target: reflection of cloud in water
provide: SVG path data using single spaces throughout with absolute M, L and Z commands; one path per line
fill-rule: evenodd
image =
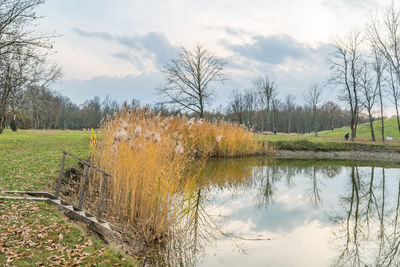
M 201 266 L 263 266 L 267 265 L 280 266 L 325 266 L 337 263 L 344 266 L 362 263 L 398 263 L 396 246 L 400 241 L 400 223 L 394 223 L 395 214 L 400 214 L 400 206 L 397 201 L 399 188 L 398 169 L 387 169 L 385 180 L 382 168 L 376 168 L 375 173 L 371 167 L 309 166 L 304 167 L 271 165 L 261 166 L 253 162 L 251 171 L 246 167 L 244 174 L 252 173 L 251 181 L 241 179 L 239 174 L 235 174 L 237 179 L 219 180 L 216 187 L 209 186 L 209 192 L 213 197 L 214 212 L 227 216 L 222 229 L 239 237 L 250 238 L 262 237 L 273 239 L 269 241 L 245 241 L 239 239 L 239 243 L 246 249 L 247 254 L 243 255 L 239 250 L 231 251 L 234 246 L 231 240 L 217 241 L 217 248 L 209 248 L 208 255 Z M 215 188 L 224 188 L 223 194 L 216 193 Z M 370 181 L 371 174 L 376 180 Z M 364 209 L 370 204 L 368 212 Z M 216 207 L 223 202 L 222 206 Z M 367 190 L 372 190 L 372 194 Z
M 214 205 L 207 208 L 207 211 L 216 215 L 226 216 L 225 221 L 235 220 L 240 221 L 247 221 L 251 219 L 253 223 L 253 230 L 256 231 L 291 231 L 301 223 L 317 220 L 329 225 L 329 221 L 327 217 L 314 209 L 310 204 L 308 199 L 301 192 L 301 188 L 294 187 L 290 189 L 286 189 L 287 194 L 278 195 L 272 204 L 267 208 L 261 208 L 257 207 L 254 198 L 256 191 L 255 189 L 244 192 L 234 194 L 234 198 L 231 200 L 232 194 L 214 195 Z M 225 204 L 218 206 L 221 203 Z
M 317 221 L 313 221 L 301 225 L 288 232 L 279 235 L 266 231 L 253 231 L 249 229 L 254 227 L 249 227 L 242 223 L 237 223 L 237 228 L 241 229 L 248 236 L 259 236 L 270 238 L 272 240 L 254 241 L 242 242 L 241 245 L 245 245 L 246 255 L 237 250 L 232 250 L 232 240 L 225 240 L 218 242 L 216 248 L 211 248 L 206 252 L 210 256 L 198 266 L 329 266 L 336 254 L 330 247 L 329 241 L 325 238 L 332 232 L 332 227 L 324 227 Z M 311 240 L 310 236 L 314 237 Z
M 205 258 L 200 257 L 196 265 L 204 266 L 330 266 L 336 263 L 340 266 L 352 266 L 364 263 L 372 265 L 381 265 L 400 264 L 400 188 L 399 169 L 387 169 L 368 167 L 343 167 L 339 165 L 325 166 L 323 162 L 272 162 L 262 159 L 226 160 L 212 162 L 210 168 L 205 171 L 206 175 L 200 179 L 199 186 L 203 192 L 202 199 L 207 213 L 211 215 L 218 215 L 220 230 L 226 234 L 217 240 L 214 245 L 205 244 Z M 207 228 L 202 228 L 199 223 L 199 229 L 206 232 Z M 255 241 L 246 239 L 268 239 Z M 246 255 L 240 250 L 245 249 Z

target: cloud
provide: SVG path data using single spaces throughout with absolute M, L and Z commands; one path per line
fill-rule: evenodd
M 231 55 L 225 58 L 228 62 L 227 70 L 231 75 L 231 79 L 223 84 L 219 84 L 215 87 L 216 97 L 214 104 L 207 108 L 212 109 L 221 105 L 225 106 L 232 89 L 243 89 L 252 87 L 252 81 L 259 75 L 266 74 L 276 81 L 279 88 L 279 97 L 283 98 L 287 94 L 291 94 L 301 98 L 301 94 L 311 83 L 325 81 L 327 74 L 326 57 L 330 49 L 329 45 L 323 43 L 313 46 L 300 42 L 285 34 L 268 36 L 256 35 L 236 27 L 225 26 L 218 29 L 233 37 L 241 39 L 242 44 L 228 39 L 221 41 L 225 49 L 232 51 Z M 99 75 L 89 80 L 66 80 L 63 89 L 72 98 L 75 94 L 77 102 L 87 99 L 97 94 L 101 96 L 112 91 L 116 98 L 123 99 L 140 98 L 142 103 L 153 103 L 159 100 L 154 89 L 163 82 L 163 76 L 159 69 L 178 54 L 179 48 L 169 42 L 163 34 L 155 32 L 151 32 L 141 35 L 116 35 L 105 32 L 89 32 L 74 27 L 73 31 L 80 36 L 96 40 L 102 40 L 112 45 L 108 53 L 113 59 L 131 64 L 138 70 L 136 74 L 116 77 L 111 75 Z M 78 93 L 77 88 L 81 88 Z
M 111 41 L 115 38 L 113 36 L 107 33 L 103 32 L 87 32 L 82 30 L 78 28 L 73 28 L 72 31 L 79 35 L 89 38 L 99 38 L 105 40 Z
M 138 64 L 139 57 L 138 52 L 142 55 L 148 57 L 154 55 L 157 67 L 159 67 L 167 63 L 170 58 L 177 56 L 179 49 L 179 47 L 172 45 L 162 33 L 158 32 L 149 32 L 143 35 L 114 35 L 104 32 L 90 32 L 77 28 L 73 28 L 72 31 L 80 36 L 93 39 L 101 39 L 105 41 L 117 43 L 128 50 L 123 52 L 120 51 L 112 54 L 115 58 L 127 60 L 134 64 Z
M 214 31 L 223 32 L 234 37 L 240 37 L 252 35 L 252 33 L 242 28 L 230 26 L 231 25 L 225 25 L 223 26 L 205 26 L 205 28 L 211 31 Z
M 379 3 L 375 0 L 361 0 L 363 1 L 357 0 L 326 0 L 322 3 L 329 8 L 335 7 L 334 8 L 342 7 L 349 8 L 347 7 L 355 8 L 366 9 L 370 9 L 376 7 L 378 4 Z
M 325 84 L 329 75 L 329 70 L 327 60 L 328 55 L 333 49 L 330 43 L 319 43 L 312 45 L 300 42 L 288 35 L 284 34 L 267 36 L 257 35 L 250 35 L 250 41 L 240 44 L 233 43 L 225 39 L 220 41 L 232 54 L 226 58 L 228 63 L 227 67 L 234 73 L 235 81 L 242 84 L 247 83 L 247 88 L 252 86 L 252 81 L 259 75 L 267 75 L 275 81 L 278 88 L 280 98 L 284 98 L 286 94 L 291 94 L 297 97 L 301 102 L 302 96 L 302 92 L 307 89 L 310 85 L 316 82 Z M 325 97 L 332 97 L 331 90 L 326 90 Z
M 268 36 L 256 35 L 251 38 L 251 42 L 239 45 L 231 44 L 223 40 L 224 46 L 238 55 L 258 61 L 276 65 L 277 64 L 282 64 L 289 58 L 300 60 L 308 58 L 313 54 L 319 52 L 318 49 L 315 49 L 306 44 L 297 41 L 292 37 L 285 34 L 273 35 Z M 230 34 L 233 31 L 229 30 Z

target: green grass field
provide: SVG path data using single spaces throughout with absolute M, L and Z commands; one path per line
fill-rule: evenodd
M 384 120 L 385 133 L 385 137 L 389 136 L 396 140 L 400 140 L 400 136 L 397 124 L 397 120 L 398 119 L 394 118 Z M 329 131 L 322 132 L 319 134 L 321 137 L 325 137 L 342 139 L 347 132 L 350 133 L 350 127 L 342 127 L 334 130 L 333 132 Z M 364 140 L 371 140 L 371 135 L 369 123 L 364 123 L 357 126 L 357 138 Z M 382 138 L 381 131 L 382 127 L 381 126 L 381 120 L 375 121 L 373 125 L 374 129 L 375 137 L 377 141 L 381 141 L 381 136 Z
M 74 223 L 70 222 L 66 217 L 58 212 L 57 208 L 46 203 L 42 203 L 26 201 L 0 201 L 0 218 L 2 222 L 0 226 L 0 266 L 12 266 L 131 266 L 135 265 L 134 259 L 110 247 L 97 237 L 84 231 Z M 64 131 L 58 130 L 32 131 L 28 130 L 13 132 L 6 130 L 0 137 L 0 190 L 35 190 L 52 191 L 52 187 L 57 179 L 62 154 L 60 149 L 65 149 L 85 159 L 89 154 L 90 131 Z M 75 160 L 67 157 L 66 168 L 77 164 Z
M 0 137 L 0 166 L 2 166 L 0 177 L 0 189 L 5 190 L 48 190 L 50 185 L 55 182 L 57 177 L 62 155 L 61 150 L 62 148 L 75 154 L 83 158 L 88 157 L 89 153 L 90 131 L 65 131 L 57 130 L 35 131 L 28 130 L 13 132 L 6 130 Z M 67 157 L 66 167 L 70 166 L 77 161 Z
M 396 118 L 392 118 L 384 121 L 385 123 L 385 137 L 390 136 L 394 139 L 382 142 L 381 137 L 381 121 L 374 121 L 374 130 L 376 139 L 376 143 L 371 141 L 370 130 L 368 123 L 358 125 L 357 132 L 357 137 L 354 142 L 346 141 L 345 142 L 344 135 L 350 131 L 350 127 L 345 127 L 334 129 L 334 131 L 325 131 L 318 133 L 318 137 L 313 134 L 291 134 L 279 133 L 276 135 L 256 135 L 256 139 L 268 141 L 271 145 L 277 149 L 304 150 L 329 151 L 354 150 L 383 150 L 400 151 L 400 135 L 397 126 Z

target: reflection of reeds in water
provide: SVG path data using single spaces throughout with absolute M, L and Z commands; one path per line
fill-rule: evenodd
M 252 172 L 252 168 L 260 164 L 260 159 L 252 157 L 251 158 L 233 159 L 213 159 L 208 161 L 205 166 L 198 179 L 196 184 L 200 187 L 214 186 L 223 187 L 230 187 L 247 182 L 251 179 Z
M 196 264 L 204 254 L 204 249 L 212 244 L 223 236 L 217 224 L 219 218 L 209 215 L 206 211 L 204 206 L 207 201 L 207 193 L 200 189 L 199 188 L 196 192 L 186 204 L 181 215 L 178 222 L 174 227 L 174 234 L 165 245 L 155 246 L 153 249 L 153 253 L 150 253 L 144 262 L 144 266 L 196 266 Z

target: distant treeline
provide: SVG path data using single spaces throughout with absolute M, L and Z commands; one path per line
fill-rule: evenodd
M 257 132 L 270 131 L 304 133 L 313 132 L 315 121 L 318 121 L 318 131 L 331 129 L 332 124 L 335 128 L 347 125 L 351 116 L 348 111 L 342 109 L 330 100 L 316 109 L 314 116 L 312 108 L 305 104 L 301 105 L 295 103 L 294 97 L 288 95 L 284 101 L 274 99 L 274 105 L 268 110 L 260 105 L 256 90 L 247 90 L 243 93 L 233 92 L 227 106 L 211 111 L 205 111 L 205 118 L 212 120 L 226 120 L 245 125 Z M 69 98 L 45 88 L 30 87 L 22 92 L 13 112 L 9 112 L 3 126 L 18 129 L 87 129 L 100 127 L 102 119 L 124 108 L 129 108 L 133 105 L 140 106 L 139 100 L 133 103 L 125 104 L 119 103 L 107 95 L 103 100 L 96 96 L 80 105 L 74 104 Z M 192 113 L 184 113 L 179 109 L 172 109 L 163 104 L 145 105 L 164 116 L 177 115 L 196 116 Z M 362 123 L 366 118 L 359 118 Z
M 74 104 L 70 99 L 57 93 L 52 92 L 48 89 L 28 88 L 24 93 L 15 111 L 8 116 L 6 123 L 10 128 L 31 129 L 83 129 L 98 128 L 102 118 L 119 111 L 120 107 L 116 101 L 111 101 L 111 97 L 107 97 L 101 102 L 98 96 L 79 105 Z

